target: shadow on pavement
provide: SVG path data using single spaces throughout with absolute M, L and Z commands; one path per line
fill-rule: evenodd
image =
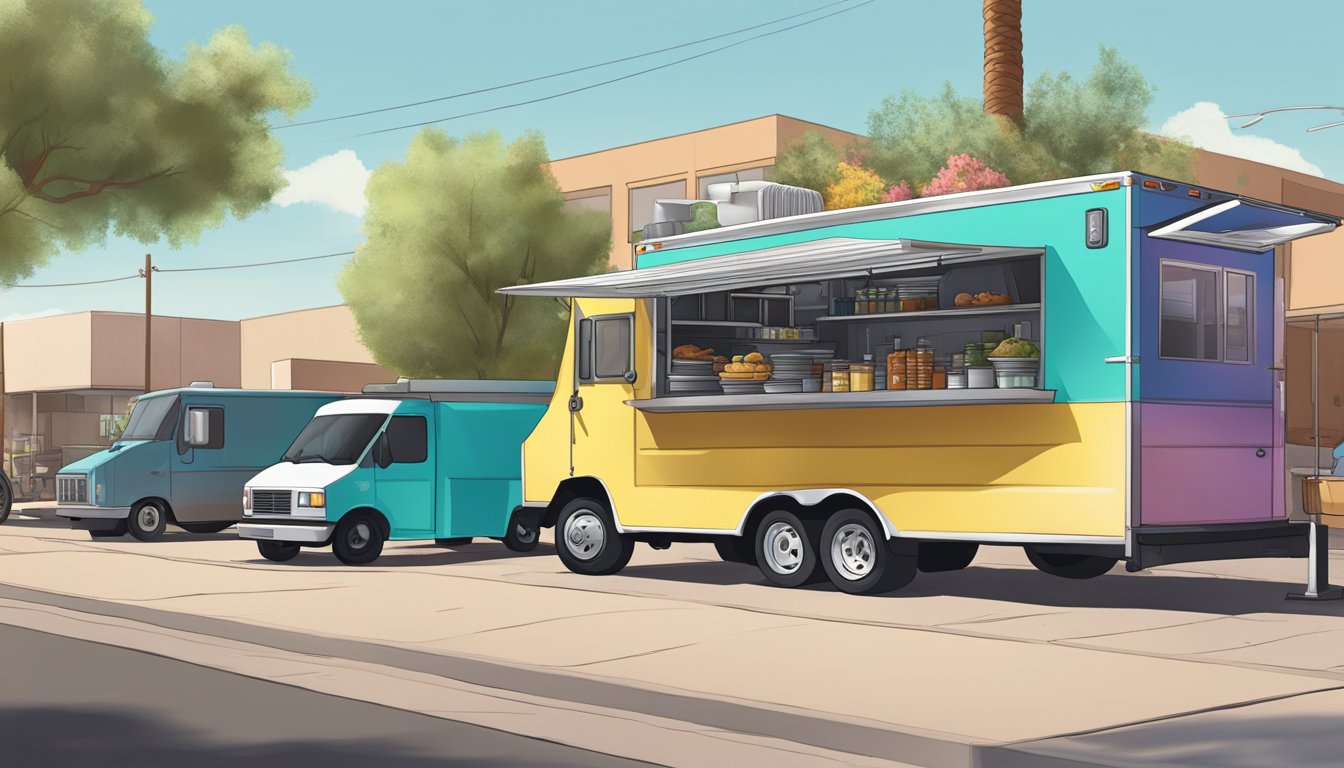
M 386 551 L 371 565 L 377 568 L 400 567 L 425 567 L 470 564 L 469 563 L 520 558 L 555 556 L 554 546 L 540 543 L 532 552 L 522 553 L 513 552 L 501 545 L 475 544 L 455 548 L 429 544 L 415 547 L 400 547 Z M 245 561 L 250 564 L 269 564 L 290 567 L 361 567 L 343 565 L 328 548 L 304 548 L 296 558 L 284 563 L 276 564 L 259 557 Z
M 954 596 L 1049 607 L 1078 608 L 1118 608 L 1180 611 L 1226 615 L 1265 613 L 1316 615 L 1339 615 L 1344 613 L 1344 600 L 1315 603 L 1284 600 L 1287 593 L 1301 591 L 1302 583 L 1169 575 L 1156 572 L 1129 574 L 1119 568 L 1097 579 L 1074 581 L 1022 568 L 974 566 L 961 571 L 918 575 L 912 584 L 898 591 L 868 598 L 902 599 L 939 596 Z M 713 562 L 694 562 L 629 566 L 621 572 L 625 576 L 711 585 L 766 584 L 754 566 Z M 832 590 L 831 585 L 823 583 L 806 589 Z
M 236 745 L 205 737 L 162 720 L 145 718 L 107 709 L 46 707 L 20 710 L 0 709 L 0 740 L 6 765 L 23 766 L 83 767 L 132 766 L 139 768 L 223 768 L 227 766 L 245 766 L 297 768 L 428 768 L 432 766 L 518 766 L 518 759 L 498 759 L 479 754 L 459 756 L 408 750 L 393 738 L 342 740 L 337 736 L 324 741 L 302 740 Z M 530 754 L 526 764 L 545 766 L 580 766 L 586 763 L 563 759 L 554 761 Z

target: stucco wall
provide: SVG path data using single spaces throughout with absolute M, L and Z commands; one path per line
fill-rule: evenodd
M 275 389 L 310 390 L 338 392 L 360 392 L 365 385 L 373 383 L 393 383 L 397 378 L 395 374 L 376 364 L 311 360 L 288 359 L 276 361 L 271 364 L 271 386 Z
M 155 390 L 183 386 L 193 381 L 211 381 L 218 387 L 239 387 L 238 361 L 240 348 L 240 336 L 237 322 L 156 316 L 153 320 L 151 389 Z M 141 315 L 112 313 L 93 313 L 91 351 L 93 380 L 87 385 L 93 388 L 141 389 L 144 377 L 144 319 Z
M 40 391 L 89 388 L 92 375 L 92 359 L 90 355 L 92 312 L 79 313 L 4 323 L 3 329 L 5 336 L 4 350 L 6 377 L 5 392 Z
M 291 359 L 318 360 L 351 363 L 375 364 L 372 356 L 359 340 L 358 329 L 351 311 L 346 306 L 335 306 L 242 320 L 239 324 L 241 331 L 241 386 L 250 389 L 267 389 L 271 387 L 272 362 Z

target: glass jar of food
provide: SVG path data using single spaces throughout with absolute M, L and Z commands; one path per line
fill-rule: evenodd
M 906 390 L 906 368 L 907 350 L 897 349 L 887 355 L 887 390 Z
M 941 364 L 935 364 L 932 373 L 932 389 L 946 389 L 948 386 L 948 372 L 946 367 Z
M 850 364 L 837 362 L 831 365 L 830 378 L 829 376 L 831 386 L 829 391 L 836 392 L 850 392 Z
M 863 289 L 856 290 L 854 302 L 856 315 L 861 315 L 868 314 L 867 307 L 867 291 Z
M 908 357 L 913 363 L 907 362 L 907 388 L 922 390 L 932 388 L 933 361 L 934 351 L 930 343 L 925 339 L 920 339 L 920 344 L 914 351 L 913 355 Z
M 874 366 L 872 362 L 854 362 L 850 367 L 849 374 L 849 391 L 856 392 L 874 391 Z

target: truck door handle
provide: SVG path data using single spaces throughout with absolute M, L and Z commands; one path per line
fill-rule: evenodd
M 1140 357 L 1136 355 L 1128 356 L 1122 355 L 1120 356 L 1108 357 L 1104 359 L 1104 362 L 1108 364 L 1121 364 L 1125 363 L 1136 364 L 1140 363 Z
M 157 470 L 152 470 L 151 469 L 150 474 L 154 476 L 162 476 L 164 472 Z
M 1264 458 L 1266 455 L 1266 451 L 1263 449 L 1257 449 L 1256 454 L 1257 458 Z
M 582 410 L 583 406 L 583 400 L 579 395 L 574 395 L 569 398 L 568 404 L 568 408 L 571 413 L 576 413 Z

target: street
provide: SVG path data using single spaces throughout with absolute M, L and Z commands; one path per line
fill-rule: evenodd
M 198 701 L 200 691 L 234 690 L 217 701 L 249 701 L 249 686 L 356 709 L 288 724 L 265 711 L 317 711 L 307 705 L 240 713 L 268 721 L 273 731 L 192 713 L 182 732 L 228 735 L 231 748 L 284 750 L 299 742 L 334 751 L 323 735 L 341 733 L 340 749 L 384 751 L 409 765 L 450 737 L 450 726 L 485 735 L 463 741 L 503 765 L 535 764 L 548 744 L 472 729 L 471 724 L 589 751 L 547 753 L 550 764 L 599 764 L 600 752 L 655 764 L 1008 766 L 1025 765 L 1263 765 L 1267 761 L 1298 765 L 1337 765 L 1344 737 L 1320 724 L 1344 711 L 1344 604 L 1285 602 L 1305 571 L 1305 561 L 1259 560 L 1174 566 L 1077 582 L 1039 574 L 1012 548 L 986 548 L 965 572 L 921 575 L 909 588 L 884 597 L 855 598 L 821 586 L 796 591 L 766 587 L 755 568 L 720 563 L 706 545 L 680 545 L 663 552 L 643 548 L 617 577 L 579 577 L 564 570 L 547 543 L 526 557 L 489 541 L 450 549 L 418 543 L 392 544 L 373 568 L 344 568 L 325 550 L 306 550 L 290 564 L 268 564 L 247 541 L 171 531 L 163 541 L 97 540 L 48 522 L 17 517 L 0 529 L 0 623 L 140 650 L 198 665 L 147 676 Z M 7 706 L 60 707 L 84 699 L 37 683 L 43 666 L 11 651 L 5 667 L 26 674 L 24 687 L 5 686 Z M 360 745 L 358 727 L 319 728 L 359 712 L 354 702 L 330 703 L 331 695 L 361 701 L 416 736 Z M 94 702 L 141 701 L 159 689 L 118 682 Z M 103 658 L 122 651 L 80 645 L 79 665 L 123 669 Z M 249 680 L 281 679 L 308 692 Z M 454 721 L 436 730 L 421 715 Z M 142 718 L 144 703 L 120 714 Z

